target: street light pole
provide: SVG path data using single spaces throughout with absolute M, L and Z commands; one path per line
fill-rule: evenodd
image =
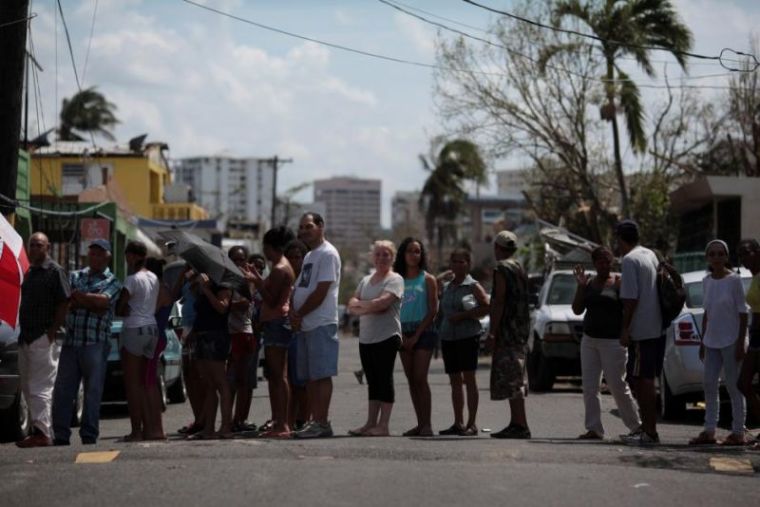
M 294 159 L 290 158 L 286 159 L 282 159 L 276 155 L 267 161 L 272 165 L 273 171 L 272 196 L 271 213 L 271 222 L 270 226 L 273 227 L 276 225 L 276 207 L 277 199 L 276 195 L 277 187 L 277 175 L 280 162 L 281 163 L 292 163 Z

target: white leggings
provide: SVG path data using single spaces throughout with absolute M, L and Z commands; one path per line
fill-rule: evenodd
M 745 434 L 746 402 L 737 385 L 741 364 L 735 358 L 735 345 L 722 348 L 715 348 L 705 347 L 704 370 L 704 388 L 706 408 L 705 413 L 705 423 L 704 428 L 706 432 L 715 432 L 718 423 L 720 403 L 719 398 L 719 378 L 722 368 L 724 384 L 729 394 L 732 408 L 732 433 L 740 435 Z

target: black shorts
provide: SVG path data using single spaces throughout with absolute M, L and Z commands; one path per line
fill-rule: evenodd
M 195 343 L 194 354 L 196 359 L 201 360 L 226 361 L 229 357 L 231 349 L 231 335 L 226 331 L 209 331 L 205 332 L 199 332 L 195 334 Z
M 474 371 L 477 369 L 480 344 L 480 335 L 463 339 L 450 341 L 441 340 L 441 348 L 444 364 L 446 374 L 452 374 L 467 371 Z
M 665 336 L 660 336 L 662 337 L 631 342 L 628 348 L 627 373 L 629 379 L 633 378 L 654 379 L 659 377 L 662 371 L 665 351 Z

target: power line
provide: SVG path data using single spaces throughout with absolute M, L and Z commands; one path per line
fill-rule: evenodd
M 198 8 L 269 31 L 332 48 L 360 55 L 392 62 L 437 70 L 449 71 L 459 73 L 482 75 L 498 77 L 508 77 L 508 74 L 503 73 L 448 67 L 379 54 L 321 40 L 291 32 L 264 24 L 211 7 L 198 3 L 192 0 L 182 0 L 183 2 Z M 681 88 L 729 89 L 729 86 L 704 86 L 686 85 L 674 86 L 641 84 L 640 88 L 668 89 Z M 586 79 L 600 79 L 576 74 Z M 571 73 L 565 68 L 564 72 Z
M 89 37 L 88 42 L 82 73 L 82 82 L 84 83 L 85 81 L 89 58 L 94 32 L 96 22 L 96 18 L 98 10 L 98 0 L 95 0 L 92 18 Z
M 37 15 L 36 13 L 32 13 L 30 16 L 11 21 L 0 24 L 0 28 L 3 28 L 17 24 L 29 21 L 36 17 Z
M 0 201 L 2 201 L 9 205 L 25 209 L 37 214 L 72 218 L 90 214 L 99 209 L 111 203 L 109 202 L 102 202 L 82 210 L 72 211 L 62 211 L 50 210 L 29 205 L 23 204 L 18 199 L 13 199 L 1 193 L 0 194 Z
M 57 0 L 57 4 L 60 14 L 64 29 L 69 52 L 74 73 L 77 86 L 81 92 L 81 86 L 74 55 L 69 32 L 62 8 L 61 1 Z
M 552 26 L 505 11 L 493 8 L 479 3 L 472 0 L 461 0 L 464 2 L 488 11 L 495 13 L 541 28 L 569 34 L 591 39 L 604 43 L 610 43 L 624 47 L 651 50 L 666 51 L 675 54 L 686 56 L 697 59 L 710 60 L 718 61 L 726 70 L 741 72 L 752 72 L 756 70 L 760 67 L 760 62 L 755 55 L 746 53 L 728 48 L 724 48 L 718 56 L 712 56 L 689 52 L 670 49 L 662 46 L 633 44 L 604 38 L 593 34 L 584 33 L 576 30 L 566 29 Z M 745 56 L 754 60 L 754 64 L 751 69 L 741 69 L 725 65 L 724 61 L 736 63 L 746 63 L 739 60 L 724 59 L 724 54 L 727 50 L 741 56 Z
M 421 8 L 398 1 L 394 1 L 394 3 L 410 10 L 444 21 L 467 28 L 475 30 L 482 33 L 490 35 L 490 31 L 481 27 L 464 23 L 455 19 L 449 18 Z M 720 66 L 720 62 L 707 62 L 690 62 L 690 66 L 694 66 L 698 65 L 705 66 Z M 651 63 L 672 63 L 668 60 L 651 59 Z M 636 58 L 623 56 L 621 60 L 636 61 Z
M 471 39 L 477 41 L 505 50 L 511 55 L 520 57 L 528 60 L 535 64 L 539 63 L 536 59 L 530 56 L 519 52 L 505 45 L 486 39 L 468 33 L 435 21 L 428 19 L 423 16 L 414 13 L 389 0 L 377 0 L 384 4 L 407 15 L 426 23 Z M 589 76 L 552 64 L 544 63 L 544 67 L 549 68 L 585 79 L 601 82 L 606 84 L 611 83 L 636 82 L 631 79 L 618 79 L 596 78 Z M 697 76 L 690 76 L 684 77 L 681 79 L 700 79 L 720 77 L 728 77 L 731 73 L 721 73 Z M 656 88 L 678 88 L 678 86 L 661 85 Z M 648 87 L 655 87 L 655 85 L 647 86 Z

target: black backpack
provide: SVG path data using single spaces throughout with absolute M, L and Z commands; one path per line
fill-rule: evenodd
M 662 330 L 666 329 L 670 324 L 682 311 L 686 300 L 686 294 L 682 278 L 675 268 L 671 265 L 665 262 L 660 262 L 657 271 L 657 286 L 659 303 L 662 317 Z

